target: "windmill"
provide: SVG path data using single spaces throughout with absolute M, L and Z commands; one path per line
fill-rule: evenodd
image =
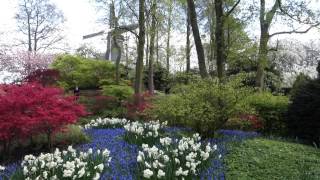
M 107 60 L 116 61 L 121 59 L 121 53 L 123 49 L 123 45 L 124 37 L 122 34 L 128 32 L 134 32 L 134 30 L 138 28 L 138 24 L 120 25 L 119 27 L 117 18 L 115 15 L 115 10 L 114 5 L 112 2 L 110 5 L 110 13 L 109 22 L 110 30 L 108 31 L 103 30 L 99 32 L 90 34 L 83 36 L 83 39 L 87 39 L 92 38 L 97 36 L 106 35 L 107 33 L 107 49 L 104 58 Z

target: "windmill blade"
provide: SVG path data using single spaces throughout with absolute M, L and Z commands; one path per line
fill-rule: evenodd
M 83 36 L 83 39 L 87 39 L 90 38 L 101 35 L 105 34 L 105 31 L 101 31 L 96 33 L 95 33 Z
M 131 32 L 139 27 L 139 25 L 137 24 L 132 24 L 128 25 L 125 25 L 119 26 L 112 30 L 113 35 L 114 34 L 118 34 L 118 35 L 122 34 L 126 32 Z

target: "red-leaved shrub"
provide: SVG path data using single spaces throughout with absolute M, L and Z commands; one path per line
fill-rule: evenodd
M 20 85 L 4 85 L 0 86 L 0 109 L 0 141 L 7 143 L 11 142 L 12 140 L 23 139 L 42 133 L 46 134 L 48 138 L 49 147 L 51 147 L 51 138 L 52 134 L 62 129 L 65 125 L 75 123 L 79 116 L 82 116 L 86 114 L 84 107 L 76 102 L 74 97 L 70 96 L 64 96 L 63 91 L 58 88 L 48 88 L 36 83 L 25 83 Z
M 148 92 L 146 92 L 142 94 L 134 94 L 130 101 L 125 102 L 125 105 L 127 109 L 127 117 L 128 119 L 137 120 L 148 120 L 147 114 L 144 111 L 152 107 L 151 103 L 151 99 L 152 95 Z
M 58 80 L 60 76 L 59 71 L 52 69 L 38 69 L 34 71 L 27 76 L 24 81 L 27 82 L 39 83 L 45 86 L 55 85 Z
M 243 114 L 242 116 L 241 114 L 239 118 L 243 121 L 249 121 L 251 125 L 251 128 L 255 130 L 261 130 L 263 128 L 263 124 L 261 120 L 260 120 L 258 116 L 249 114 Z

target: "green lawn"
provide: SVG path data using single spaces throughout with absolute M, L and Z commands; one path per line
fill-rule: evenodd
M 231 153 L 226 156 L 226 167 L 227 165 L 226 179 L 231 180 L 238 179 L 248 180 L 252 179 L 257 180 L 271 180 L 275 179 L 284 180 L 290 180 L 294 179 L 301 180 L 320 180 L 320 149 L 315 148 L 299 144 L 265 139 L 263 138 L 249 139 L 240 144 L 231 144 Z

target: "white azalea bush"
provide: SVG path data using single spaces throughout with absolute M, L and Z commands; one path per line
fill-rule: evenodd
M 124 126 L 125 131 L 126 129 L 126 133 L 125 138 L 128 142 L 138 144 L 147 143 L 147 144 L 151 143 L 151 144 L 158 140 L 160 137 L 159 133 L 163 132 L 163 128 L 166 127 L 167 123 L 168 122 L 164 122 L 162 123 L 158 121 L 152 121 L 143 123 L 139 122 L 135 121 L 137 122 L 129 122 L 125 125 Z
M 84 127 L 85 129 L 94 128 L 121 128 L 126 124 L 128 123 L 128 120 L 119 118 L 100 118 L 99 116 L 99 118 L 91 120 L 90 123 L 86 124 Z
M 18 173 L 23 177 L 18 178 L 29 180 L 40 179 L 38 180 L 45 179 L 57 180 L 64 179 L 68 180 L 71 179 L 91 179 L 96 180 L 100 179 L 100 175 L 105 172 L 111 160 L 110 153 L 109 149 L 93 151 L 94 150 L 90 149 L 86 152 L 80 152 L 72 148 L 70 145 L 67 150 L 60 151 L 59 149 L 56 149 L 54 153 L 41 154 L 37 157 L 32 155 L 26 155 L 23 160 L 21 164 L 22 169 L 22 173 Z
M 192 179 L 196 177 L 204 169 L 208 167 L 210 163 L 210 159 L 213 158 L 217 149 L 217 145 L 205 144 L 201 143 L 199 134 L 195 134 L 191 137 L 184 137 L 179 140 L 175 140 L 168 137 L 160 138 L 160 142 L 159 146 L 154 146 L 150 147 L 147 143 L 142 145 L 142 151 L 139 151 L 137 158 L 139 164 L 140 178 L 149 179 Z

